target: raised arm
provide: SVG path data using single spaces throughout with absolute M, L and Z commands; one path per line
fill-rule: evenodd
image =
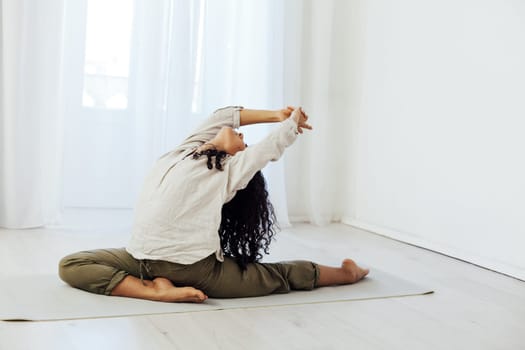
M 234 128 L 238 128 L 240 125 L 240 113 L 243 109 L 243 107 L 237 106 L 230 106 L 218 109 L 199 126 L 194 130 L 192 134 L 185 139 L 174 151 L 177 152 L 181 152 L 189 148 L 197 147 L 213 138 L 221 129 L 221 128 L 226 126 Z
M 288 108 L 281 110 L 263 110 L 245 109 L 241 110 L 240 115 L 240 124 L 241 126 L 254 124 L 280 122 L 286 119 L 291 113 L 294 110 Z
M 230 192 L 244 188 L 256 172 L 260 170 L 269 162 L 279 159 L 283 153 L 286 147 L 290 146 L 295 140 L 298 134 L 302 132 L 302 128 L 313 129 L 310 125 L 305 122 L 308 118 L 301 108 L 297 108 L 278 128 L 276 128 L 268 135 L 264 139 L 240 152 L 236 153 L 227 164 L 227 171 L 230 173 L 227 187 Z
M 244 109 L 240 111 L 240 126 L 262 123 L 266 123 L 281 122 L 289 118 L 296 107 L 288 106 L 287 107 L 279 110 L 262 110 Z M 301 114 L 297 121 L 298 127 L 298 131 L 302 134 L 302 128 L 311 129 L 313 128 L 310 125 L 306 123 L 308 116 L 300 109 Z
M 289 106 L 280 110 L 263 110 L 245 109 L 239 106 L 233 106 L 218 109 L 208 118 L 188 137 L 175 149 L 162 156 L 163 157 L 170 154 L 183 152 L 190 148 L 197 147 L 210 140 L 225 126 L 236 128 L 240 126 L 261 123 L 265 123 L 280 122 L 284 121 L 290 117 L 295 108 Z M 312 129 L 310 125 L 306 124 L 307 115 L 299 109 L 301 112 L 297 122 L 297 131 L 302 134 L 302 128 Z

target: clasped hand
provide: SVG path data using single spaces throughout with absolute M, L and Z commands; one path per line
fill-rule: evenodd
M 277 112 L 281 121 L 285 120 L 291 116 L 296 121 L 297 125 L 297 131 L 302 134 L 304 129 L 312 130 L 312 126 L 307 123 L 308 115 L 303 111 L 301 107 L 296 108 L 291 106 L 287 106 L 287 108 L 282 109 Z

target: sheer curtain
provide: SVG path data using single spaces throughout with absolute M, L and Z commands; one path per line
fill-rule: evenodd
M 29 228 L 59 221 L 62 151 L 62 111 L 61 76 L 63 25 L 63 1 L 55 0 L 45 2 L 34 0 L 1 0 L 0 5 L 0 191 L 0 227 L 15 228 Z
M 280 1 L 251 1 L 231 0 L 218 2 L 201 0 L 192 2 L 182 1 L 137 2 L 137 11 L 144 15 L 135 18 L 135 41 L 132 55 L 137 72 L 133 90 L 136 103 L 135 119 L 137 128 L 137 159 L 141 162 L 136 168 L 146 172 L 156 157 L 175 146 L 204 118 L 216 108 L 227 105 L 242 105 L 248 108 L 281 108 L 284 104 L 282 91 L 284 86 L 283 67 L 284 55 L 283 48 L 284 8 Z M 289 225 L 284 185 L 284 167 L 282 161 L 266 167 L 265 171 L 271 195 L 281 226 Z M 254 143 L 266 134 L 270 126 L 251 126 L 245 129 L 247 143 Z M 138 182 L 133 188 L 141 187 Z
M 314 132 L 299 139 L 283 160 L 264 169 L 281 225 L 288 225 L 288 207 L 292 218 L 323 224 L 339 218 L 341 191 L 347 172 L 340 169 L 343 150 L 335 146 L 334 140 L 344 139 L 348 118 L 340 92 L 346 88 L 347 80 L 343 74 L 348 51 L 335 40 L 345 39 L 345 2 L 297 0 L 283 1 L 273 0 L 243 1 L 169 0 L 147 1 L 108 0 L 50 1 L 44 5 L 36 0 L 2 0 L 2 50 L 0 106 L 1 110 L 0 129 L 2 140 L 0 152 L 0 226 L 17 227 L 33 227 L 56 222 L 63 207 L 132 209 L 144 176 L 157 157 L 178 144 L 192 128 L 216 108 L 227 105 L 243 105 L 250 108 L 280 108 L 286 104 L 303 105 L 312 117 Z M 262 138 L 272 126 L 253 126 L 246 129 L 248 144 Z
M 352 112 L 358 101 L 353 98 L 359 94 L 353 85 L 357 55 L 353 45 L 355 33 L 352 26 L 356 13 L 356 4 L 352 2 L 333 0 L 320 1 L 310 0 L 292 0 L 286 2 L 286 13 L 291 14 L 285 36 L 289 50 L 285 63 L 286 79 L 292 88 L 285 91 L 285 99 L 292 101 L 298 101 L 309 114 L 314 130 L 298 141 L 298 145 L 291 149 L 286 158 L 286 180 L 288 205 L 290 209 L 290 216 L 293 221 L 306 221 L 319 225 L 323 225 L 341 219 L 345 197 L 352 191 L 352 178 L 353 170 L 348 167 L 348 159 L 352 157 L 353 144 L 352 133 L 354 116 Z
M 212 1 L 161 0 L 157 1 L 90 0 L 86 2 L 67 3 L 66 12 L 66 51 L 70 52 L 65 68 L 66 104 L 66 129 L 64 203 L 65 207 L 98 208 L 132 208 L 146 173 L 158 157 L 175 146 L 204 118 L 217 108 L 228 105 L 242 105 L 248 108 L 280 108 L 284 105 L 283 92 L 284 85 L 283 64 L 285 56 L 283 30 L 285 25 L 283 4 L 276 0 L 244 1 L 240 0 Z M 288 218 L 284 182 L 284 167 L 281 161 L 265 169 L 272 199 L 281 225 L 287 226 Z M 247 143 L 255 142 L 265 135 L 271 126 L 250 126 L 245 130 Z M 114 62 L 120 62 L 122 69 L 116 69 Z

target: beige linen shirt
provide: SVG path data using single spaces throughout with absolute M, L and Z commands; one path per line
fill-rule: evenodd
M 147 176 L 136 206 L 131 239 L 126 249 L 136 259 L 162 260 L 183 264 L 191 264 L 203 259 L 214 253 L 219 261 L 224 261 L 218 231 L 221 221 L 221 211 L 223 204 L 232 199 L 237 191 L 246 187 L 251 178 L 270 161 L 274 161 L 281 157 L 285 148 L 293 143 L 297 137 L 297 123 L 290 117 L 260 142 L 223 159 L 223 171 L 207 168 L 205 156 L 195 159 L 188 155 L 205 142 L 209 141 L 226 125 L 237 129 L 240 125 L 240 111 L 243 107 L 226 107 L 216 111 L 190 136 L 178 147 L 159 158 Z

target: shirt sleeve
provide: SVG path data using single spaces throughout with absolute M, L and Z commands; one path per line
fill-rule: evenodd
M 240 106 L 231 106 L 218 109 L 199 126 L 194 130 L 192 134 L 183 141 L 175 150 L 179 152 L 192 148 L 197 147 L 204 143 L 209 141 L 215 137 L 222 127 L 228 126 L 234 128 L 239 128 L 240 124 L 240 111 L 244 108 Z
M 227 190 L 231 193 L 241 189 L 245 188 L 255 173 L 265 167 L 268 162 L 278 160 L 284 152 L 285 148 L 291 145 L 297 139 L 297 124 L 293 118 L 287 118 L 279 127 L 274 130 L 265 138 L 256 144 L 246 148 L 244 151 L 238 152 L 229 159 L 228 166 L 228 181 Z

